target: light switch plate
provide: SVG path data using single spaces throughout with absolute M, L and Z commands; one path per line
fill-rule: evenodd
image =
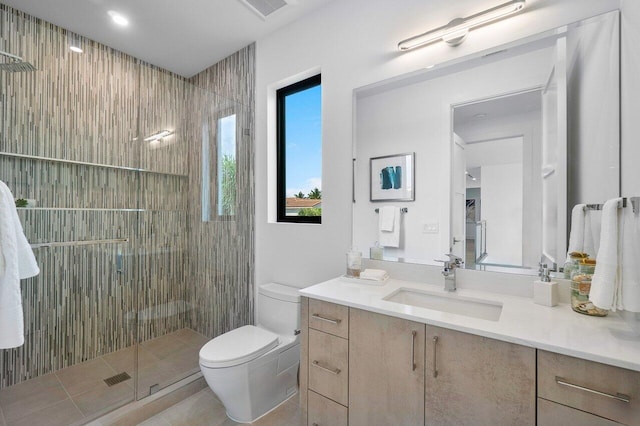
M 436 221 L 432 223 L 425 223 L 423 226 L 423 233 L 426 234 L 437 234 L 439 231 L 439 225 Z

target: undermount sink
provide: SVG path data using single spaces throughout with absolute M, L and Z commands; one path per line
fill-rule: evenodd
M 493 301 L 472 298 L 460 296 L 456 294 L 444 294 L 415 289 L 405 288 L 400 288 L 382 299 L 384 300 L 401 304 L 424 308 L 482 319 L 494 321 L 498 321 L 500 317 L 502 309 L 502 303 Z

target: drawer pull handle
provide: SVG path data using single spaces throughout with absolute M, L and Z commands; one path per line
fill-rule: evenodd
M 411 353 L 411 363 L 412 371 L 415 371 L 416 367 L 415 358 L 415 344 L 417 332 L 414 330 L 412 330 L 412 334 Z
M 615 394 L 611 394 L 599 391 L 585 387 L 574 384 L 567 381 L 563 378 L 556 376 L 555 380 L 557 384 L 565 386 L 595 394 L 613 399 L 627 403 L 630 403 L 630 396 L 623 394 L 619 393 Z
M 433 339 L 433 377 L 436 378 L 438 377 L 437 362 L 437 345 L 439 338 L 438 336 L 434 336 Z
M 341 370 L 337 368 L 333 369 L 328 367 L 323 366 L 316 360 L 315 359 L 312 363 L 314 366 L 320 369 L 328 372 L 332 374 L 337 375 L 341 372 Z
M 319 320 L 331 323 L 337 325 L 341 323 L 341 319 L 336 319 L 320 316 L 322 315 L 317 314 L 313 313 L 315 314 L 312 314 L 312 317 Z

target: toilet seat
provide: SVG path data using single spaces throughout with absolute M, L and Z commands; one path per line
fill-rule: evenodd
M 201 348 L 199 355 L 201 365 L 210 368 L 221 368 L 234 366 L 248 362 L 264 354 L 277 346 L 279 342 L 278 335 L 264 329 L 252 325 L 248 325 L 230 331 L 219 336 L 210 341 Z

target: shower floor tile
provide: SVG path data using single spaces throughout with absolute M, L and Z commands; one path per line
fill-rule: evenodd
M 54 374 L 56 375 L 69 395 L 73 397 L 96 388 L 97 387 L 108 387 L 103 380 L 114 375 L 117 372 L 110 367 L 101 357 L 90 361 L 60 370 Z
M 52 406 L 69 398 L 67 393 L 55 375 L 56 374 L 48 374 L 43 376 L 0 390 L 0 405 L 7 425 L 11 425 L 16 420 Z
M 84 423 L 126 403 L 134 400 L 135 372 L 135 347 L 129 347 L 80 364 L 76 365 L 0 390 L 0 426 L 29 425 L 41 425 L 54 426 Z M 198 358 L 199 349 L 210 339 L 190 329 L 183 329 L 142 343 L 138 347 L 138 400 L 150 394 L 150 386 L 157 384 L 163 388 L 199 371 Z M 110 387 L 103 380 L 121 372 L 127 372 L 132 378 Z

